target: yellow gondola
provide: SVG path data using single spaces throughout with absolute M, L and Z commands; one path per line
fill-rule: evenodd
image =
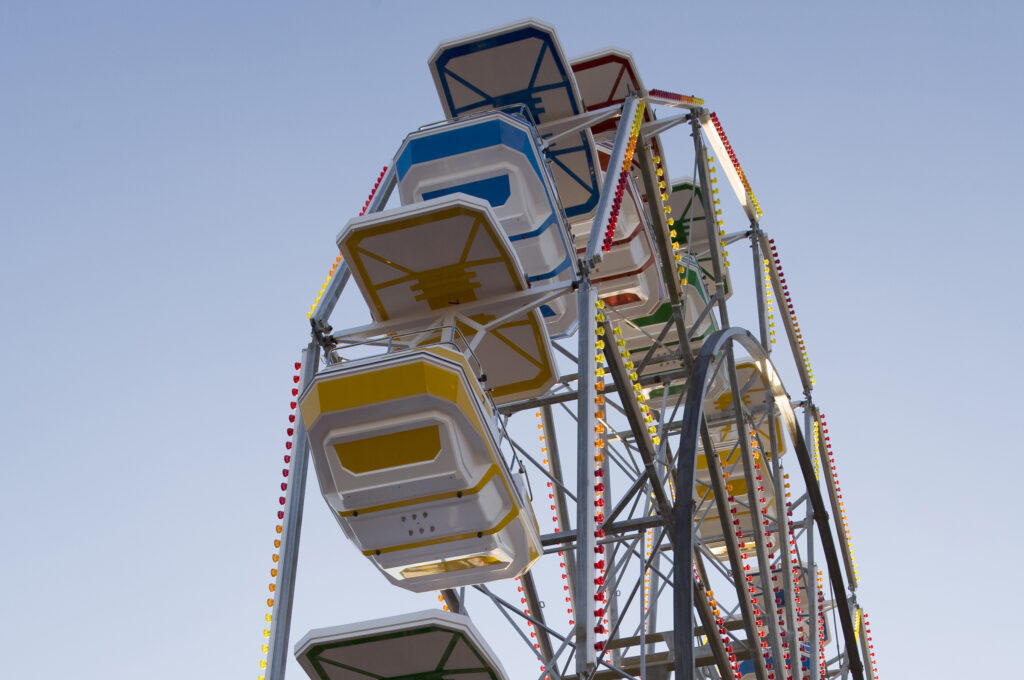
M 417 592 L 474 584 L 521 575 L 541 554 L 539 532 L 529 501 L 500 456 L 494 411 L 464 355 L 450 345 L 437 345 L 336 364 L 316 376 L 299 400 L 322 493 L 348 538 L 395 584 Z

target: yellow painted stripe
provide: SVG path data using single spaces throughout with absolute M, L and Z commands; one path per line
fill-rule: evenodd
M 490 413 L 491 409 L 487 407 L 488 402 L 477 378 L 473 373 L 469 365 L 467 358 L 462 353 L 444 346 L 434 346 L 425 348 L 426 352 L 460 365 L 464 370 L 467 380 L 470 384 L 484 410 Z
M 490 535 L 498 532 L 505 528 L 519 513 L 519 507 L 514 504 L 511 510 L 495 527 L 477 532 L 472 532 L 411 543 L 372 550 L 364 550 L 363 555 L 370 556 L 428 546 L 474 538 L 485 535 Z
M 412 505 L 418 505 L 436 501 L 457 498 L 460 493 L 464 496 L 477 494 L 499 471 L 498 465 L 492 465 L 478 483 L 469 489 L 458 491 L 447 492 L 410 499 L 356 509 L 349 511 L 339 511 L 339 515 L 343 517 L 350 517 L 360 514 L 364 514 Z
M 363 438 L 332 445 L 343 468 L 355 474 L 380 471 L 435 460 L 441 451 L 440 431 L 438 424 Z
M 311 428 L 319 416 L 327 412 L 340 411 L 368 404 L 380 404 L 384 402 L 425 393 L 434 395 L 457 405 L 485 440 L 489 440 L 473 406 L 463 388 L 463 382 L 454 368 L 438 365 L 420 359 L 407 363 L 392 364 L 355 373 L 332 376 L 328 373 L 318 375 L 312 387 L 299 404 L 305 426 Z M 427 351 L 432 354 L 454 361 L 462 366 L 466 376 L 481 403 L 486 403 L 477 381 L 469 379 L 471 374 L 464 358 L 454 352 Z

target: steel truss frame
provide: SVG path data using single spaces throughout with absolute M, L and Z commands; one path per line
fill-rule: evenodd
M 610 215 L 615 172 L 606 175 L 578 283 L 538 286 L 499 298 L 518 313 L 561 295 L 576 295 L 579 324 L 574 349 L 556 341 L 555 346 L 575 367 L 549 394 L 499 407 L 510 453 L 548 481 L 559 529 L 541 536 L 546 560 L 561 556 L 573 619 L 567 627 L 545 617 L 544 602 L 562 596 L 561 584 L 542 583 L 535 568 L 520 578 L 523 608 L 500 593 L 502 583 L 441 592 L 451 611 L 478 614 L 486 602 L 506 619 L 543 666 L 538 680 L 666 679 L 673 670 L 679 679 L 739 677 L 739 664 L 749 661 L 758 680 L 803 680 L 837 676 L 863 678 L 862 647 L 854 643 L 855 578 L 845 535 L 838 523 L 839 546 L 834 539 L 825 500 L 815 476 L 810 424 L 819 417 L 791 315 L 779 310 L 803 388 L 804 429 L 771 361 L 762 260 L 770 245 L 756 220 L 743 233 L 720 235 L 710 190 L 701 192 L 715 290 L 690 329 L 683 323 L 685 298 L 675 273 L 675 246 L 659 197 L 663 191 L 651 150 L 652 139 L 673 127 L 690 124 L 699 186 L 712 187 L 700 121 L 708 111 L 694 106 L 690 112 L 642 125 L 633 165 L 646 194 L 658 260 L 668 285 L 671 316 L 639 361 L 629 366 L 615 343 L 616 318 L 611 309 L 602 321 L 595 317 L 596 294 L 588 273 L 601 260 L 597 236 Z M 425 328 L 467 323 L 473 310 L 498 299 L 469 303 L 395 323 L 377 323 L 335 332 L 328 321 L 351 274 L 343 261 L 311 314 L 312 340 L 304 353 L 300 389 L 311 381 L 323 352 L 384 337 L 421 322 Z M 293 449 L 295 455 L 269 643 L 268 678 L 282 680 L 287 655 L 308 458 L 308 444 L 299 415 Z M 719 248 L 724 241 L 749 240 L 753 258 L 759 336 L 730 326 Z M 518 413 L 536 411 L 548 446 L 545 456 L 530 454 L 534 445 L 506 435 Z M 631 95 L 622 105 L 578 116 L 573 132 L 614 116 L 629 122 L 642 98 Z M 820 648 L 818 631 L 830 595 L 841 634 Z M 394 168 L 387 171 L 366 212 L 382 211 L 397 183 Z M 788 443 L 799 466 L 798 491 L 789 491 L 781 453 Z M 727 406 L 711 415 L 707 400 L 711 383 L 731 385 Z M 608 168 L 622 164 L 630 125 L 620 124 Z M 711 317 L 721 327 L 693 353 L 695 329 Z M 754 379 L 739 385 L 737 351 L 761 369 Z M 651 405 L 658 438 L 651 437 L 636 395 L 643 393 Z M 596 494 L 595 432 L 602 432 L 601 495 Z M 607 638 L 594 623 L 596 598 L 606 600 Z M 742 514 L 761 521 L 748 540 L 735 530 Z M 815 557 L 820 551 L 827 570 L 826 588 L 819 598 Z M 592 369 L 601 351 L 606 369 L 603 387 L 599 386 Z M 771 267 L 770 280 L 776 299 L 784 299 L 779 274 Z M 737 435 L 724 445 L 712 437 L 728 425 Z M 697 458 L 707 461 L 707 485 L 697 480 Z M 602 523 L 594 522 L 596 501 L 608 504 Z M 733 495 L 728 485 L 741 479 L 747 491 Z M 603 417 L 594 417 L 597 396 L 604 398 Z M 826 484 L 835 515 L 835 488 Z M 660 614 L 671 606 L 671 620 Z

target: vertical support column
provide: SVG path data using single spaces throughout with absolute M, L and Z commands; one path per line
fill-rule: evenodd
M 770 276 L 779 315 L 785 329 L 796 367 L 800 377 L 804 393 L 809 396 L 813 387 L 807 367 L 804 363 L 800 350 L 800 346 L 793 320 L 787 306 L 783 303 L 786 299 L 778 269 L 772 261 L 770 268 Z M 762 247 L 762 252 L 774 260 L 768 237 L 764 231 L 758 230 L 757 234 Z
M 578 400 L 577 463 L 576 569 L 574 585 L 577 675 L 580 680 L 587 678 L 594 670 L 596 665 L 594 624 L 595 588 L 592 565 L 594 561 L 594 459 L 595 419 L 594 415 L 596 351 L 595 342 L 595 317 L 596 293 L 591 284 L 588 271 L 580 279 L 577 296 L 578 306 Z
M 278 580 L 275 591 L 276 596 L 272 613 L 268 654 L 268 680 L 283 680 L 288 652 L 291 617 L 294 595 L 296 570 L 308 466 L 310 455 L 306 431 L 299 410 L 296 420 L 292 451 L 294 462 L 290 475 L 290 490 L 284 510 L 285 518 L 281 539 Z M 302 354 L 302 370 L 299 386 L 300 394 L 311 381 L 319 361 L 319 346 L 312 340 Z
M 778 543 L 779 565 L 782 572 L 783 608 L 785 615 L 785 627 L 781 630 L 782 642 L 789 655 L 790 670 L 788 675 L 791 680 L 802 680 L 799 658 L 799 649 L 796 598 L 799 584 L 794 581 L 793 572 L 795 561 L 790 551 L 791 529 L 789 522 L 787 487 L 784 468 L 781 462 L 782 439 L 783 435 L 776 426 L 777 408 L 774 399 L 769 396 L 771 391 L 766 384 L 765 408 L 768 415 L 770 458 L 765 460 L 765 464 L 774 466 L 773 482 Z M 760 262 L 756 237 L 757 224 L 753 224 L 751 240 L 756 263 Z M 773 665 L 777 673 L 783 673 L 786 662 L 785 654 Z M 762 334 L 761 342 L 767 356 L 769 344 Z M 777 616 L 778 607 L 774 606 L 773 616 Z M 763 275 L 760 289 L 763 294 Z M 761 274 L 762 270 L 758 268 L 757 273 Z
M 779 537 L 780 567 L 783 573 L 784 603 L 786 618 L 785 634 L 791 668 L 790 674 L 793 680 L 802 680 L 802 669 L 800 663 L 799 625 L 797 621 L 797 609 L 795 600 L 799 586 L 793 577 L 794 560 L 790 552 L 790 542 L 791 536 L 786 502 L 783 467 L 780 462 L 776 467 L 775 486 L 777 523 Z M 784 661 L 780 660 L 775 666 L 777 671 L 784 670 Z
M 534 630 L 542 661 L 545 666 L 553 666 L 553 650 L 543 611 L 532 572 L 528 571 L 520 577 L 524 597 L 527 601 L 530 615 L 542 625 L 534 625 Z
M 816 410 L 809 396 L 804 402 L 804 428 L 803 432 L 805 441 L 805 447 L 809 454 L 815 450 L 814 431 L 814 426 L 815 418 L 814 414 Z M 817 463 L 820 469 L 820 460 Z
M 817 680 L 820 676 L 818 653 L 819 649 L 818 626 L 817 576 L 817 571 L 814 561 L 813 510 L 808 503 L 805 524 L 807 537 L 806 566 L 803 572 L 803 577 L 808 604 L 808 639 L 804 642 L 807 646 L 808 665 L 807 680 Z M 804 425 L 803 434 L 805 441 L 805 447 L 810 455 L 818 443 L 814 440 L 815 436 L 816 409 L 808 392 L 804 405 Z M 797 656 L 798 668 L 802 669 L 802 650 Z M 817 463 L 820 470 L 820 459 Z
M 552 474 L 559 484 L 553 488 L 558 515 L 563 525 L 563 530 L 571 527 L 565 493 L 560 485 L 564 483 L 564 479 L 552 410 L 550 405 L 541 406 L 542 420 L 548 452 Z M 565 570 L 573 612 L 577 611 L 576 593 L 575 589 L 576 561 L 574 553 L 570 550 L 563 550 L 562 555 L 566 566 Z
M 449 610 L 454 613 L 464 613 L 461 599 L 454 589 L 444 589 L 441 592 L 445 605 L 448 606 Z
M 751 227 L 750 237 L 754 268 L 758 318 L 759 340 L 766 353 L 770 356 L 771 346 L 766 306 L 767 305 L 765 285 L 763 273 L 763 257 L 760 251 L 760 245 L 757 237 L 758 227 L 755 222 Z
M 601 482 L 604 486 L 603 497 L 607 499 L 613 498 L 612 475 L 609 460 L 607 454 L 600 464 L 602 471 Z M 607 604 L 606 608 L 609 621 L 613 625 L 618 618 L 619 612 L 618 605 L 617 588 L 608 588 L 606 592 L 607 598 Z M 615 550 L 609 550 L 606 555 L 595 555 L 595 558 L 604 557 L 606 561 L 605 571 L 606 579 L 616 571 Z M 612 662 L 617 666 L 621 664 L 622 648 L 617 647 L 610 651 Z M 607 434 L 600 434 L 599 438 L 607 444 Z M 605 338 L 607 342 L 613 342 L 610 335 Z M 628 553 L 624 560 L 629 561 Z
M 649 599 L 647 618 L 647 624 L 652 632 L 657 632 L 658 600 L 657 594 L 660 583 L 660 577 L 658 573 L 660 566 L 660 552 L 661 530 L 655 529 L 651 530 L 652 553 L 650 557 L 650 585 L 648 589 Z M 645 491 L 645 517 L 653 514 L 653 505 L 649 493 Z M 655 644 L 651 642 L 647 648 L 641 647 L 643 655 L 653 654 L 655 650 Z
M 706 217 L 705 221 L 708 234 L 712 268 L 716 285 L 715 294 L 717 300 L 722 328 L 727 330 L 730 326 L 725 300 L 724 275 L 719 260 L 720 242 L 718 221 L 711 198 L 712 188 L 709 176 L 707 160 L 707 150 L 703 143 L 701 128 L 698 120 L 699 116 L 695 114 L 691 120 L 691 125 L 701 191 L 702 203 Z
M 826 437 L 824 423 L 818 429 L 818 440 L 822 470 L 825 480 L 825 484 L 833 514 L 833 520 L 837 535 L 841 554 L 848 581 L 847 585 L 852 595 L 857 587 L 857 576 L 852 557 L 851 548 L 843 522 L 843 510 L 840 505 L 839 488 L 836 478 L 835 470 L 832 465 L 832 458 L 830 454 L 829 443 Z M 814 416 L 819 423 L 823 422 L 820 413 L 815 407 Z M 842 595 L 837 594 L 837 600 Z M 841 592 L 837 587 L 837 593 Z
M 876 680 L 876 672 L 871 644 L 868 635 L 867 624 L 863 610 L 858 605 L 857 610 L 860 614 L 859 619 L 859 634 L 861 653 L 866 665 L 867 675 L 868 680 Z
M 812 507 L 808 503 L 806 520 L 807 552 L 807 567 L 805 573 L 805 581 L 810 602 L 809 611 L 809 671 L 808 676 L 809 680 L 817 680 L 821 675 L 819 665 L 819 608 L 817 582 L 817 570 L 814 558 L 814 534 L 813 529 L 814 515 Z
M 588 268 L 601 261 L 603 253 L 599 246 L 612 214 L 616 187 L 620 173 L 619 169 L 625 161 L 628 144 L 631 134 L 631 126 L 641 100 L 634 96 L 628 96 L 624 101 L 621 115 L 609 160 L 608 169 L 603 182 L 598 204 L 595 211 L 583 264 Z

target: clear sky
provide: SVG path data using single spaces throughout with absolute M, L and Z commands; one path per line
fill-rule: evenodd
M 1016 612 L 1023 538 L 1017 515 L 1021 478 L 1014 425 L 1021 412 L 1019 262 L 1024 245 L 1019 226 L 1023 42 L 1021 9 L 1013 3 L 891 2 L 828 3 L 386 2 L 7 2 L 0 4 L 0 402 L 5 520 L 0 613 L 0 676 L 12 678 L 256 678 L 293 363 L 307 338 L 306 310 L 336 254 L 334 241 L 408 131 L 443 116 L 425 61 L 440 41 L 532 15 L 555 25 L 569 57 L 613 44 L 633 52 L 647 86 L 701 95 L 720 116 L 766 214 L 762 225 L 778 243 L 817 380 L 816 400 L 828 417 L 883 677 L 958 678 L 981 671 L 1013 676 L 1023 627 Z M 415 597 L 386 586 L 345 541 L 318 497 L 309 496 L 292 641 L 314 628 L 434 606 L 434 596 Z

